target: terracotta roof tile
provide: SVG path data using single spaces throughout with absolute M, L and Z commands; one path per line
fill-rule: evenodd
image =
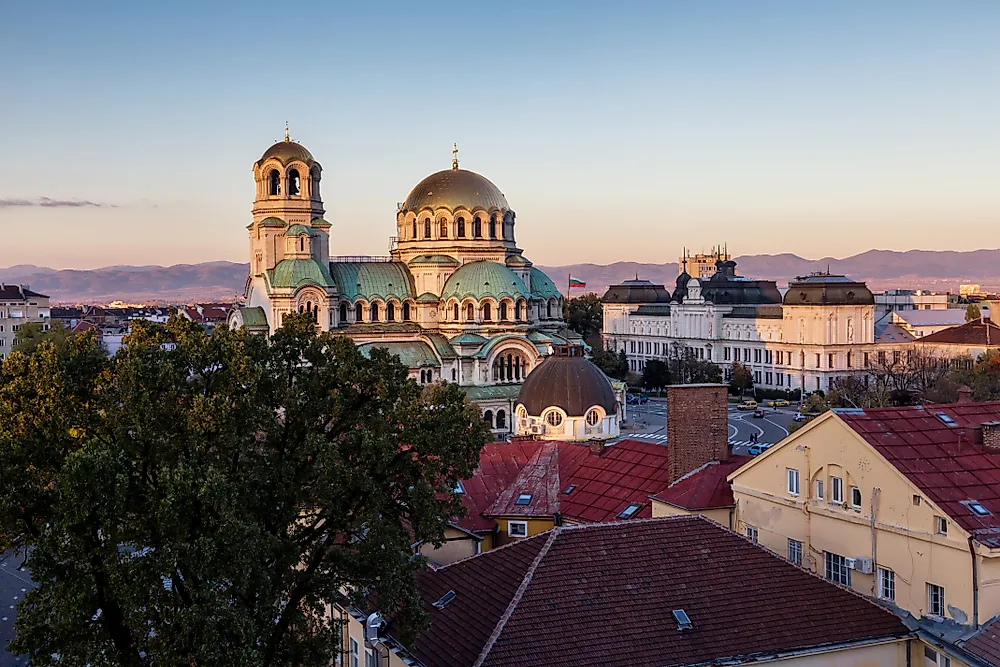
M 661 519 L 563 527 L 419 576 L 418 584 L 432 623 L 413 643 L 413 653 L 428 667 L 468 667 L 485 651 L 484 667 L 574 666 L 584 664 L 627 664 L 636 667 L 657 667 L 726 660 L 748 660 L 776 652 L 908 635 L 908 631 L 896 616 L 851 591 L 832 585 L 727 530 L 699 517 L 674 517 Z M 692 630 L 679 631 L 671 613 L 672 609 L 684 609 L 693 623 Z M 434 609 L 430 604 L 451 589 L 458 595 L 443 610 Z
M 1000 327 L 995 324 L 988 319 L 975 319 L 959 326 L 954 326 L 923 337 L 917 340 L 921 343 L 996 346 L 1000 346 Z
M 978 632 L 961 644 L 964 649 L 994 665 L 1000 665 L 1000 616 L 982 627 Z
M 980 438 L 975 431 L 985 422 L 1000 419 L 1000 401 L 988 402 L 917 406 L 897 408 L 866 409 L 862 412 L 838 412 L 838 417 L 859 434 L 964 529 L 988 546 L 1000 547 L 1000 539 L 994 533 L 1000 526 L 1000 450 L 992 450 L 974 442 Z M 991 513 L 982 517 L 976 514 L 961 501 L 978 501 Z M 906 444 L 918 440 L 927 444 Z M 951 423 L 937 416 L 944 415 Z
M 727 480 L 728 475 L 752 459 L 752 457 L 733 455 L 725 463 L 712 462 L 681 478 L 665 490 L 654 496 L 656 500 L 681 508 L 694 511 L 728 507 L 732 507 L 735 503 L 731 485 Z

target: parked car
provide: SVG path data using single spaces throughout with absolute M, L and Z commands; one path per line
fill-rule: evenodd
M 753 418 L 764 418 L 765 414 L 763 410 L 761 409 L 755 409 L 753 413 Z
M 765 443 L 763 444 L 757 444 L 751 445 L 748 449 L 748 455 L 752 456 L 756 456 L 763 453 L 769 449 L 774 445 L 770 443 Z
M 787 399 L 777 399 L 772 402 L 774 407 L 787 407 L 791 404 Z
M 757 410 L 758 404 L 755 400 L 749 399 L 744 401 L 737 405 L 737 410 Z
M 649 399 L 648 395 L 644 392 L 639 395 L 638 399 L 640 404 L 644 404 L 648 403 Z
M 802 413 L 797 411 L 793 418 L 794 422 L 800 422 L 805 421 L 808 417 Z

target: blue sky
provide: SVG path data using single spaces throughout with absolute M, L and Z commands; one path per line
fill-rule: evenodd
M 324 166 L 324 192 L 335 254 L 384 254 L 397 203 L 424 175 L 449 166 L 451 144 L 458 141 L 463 167 L 483 173 L 498 185 L 518 214 L 518 243 L 535 263 L 673 261 L 684 245 L 697 250 L 725 241 L 735 253 L 792 252 L 809 257 L 842 256 L 874 248 L 970 249 L 994 246 L 1000 215 L 1000 39 L 1000 2 L 964 2 L 537 2 L 465 3 L 324 2 L 25 3 L 7 11 L 0 32 L 0 119 L 6 151 L 0 163 L 0 266 L 24 263 L 71 267 L 245 259 L 253 189 L 251 165 L 290 121 L 292 136 L 308 147 Z M 86 206 L 37 205 L 44 200 L 94 203 Z

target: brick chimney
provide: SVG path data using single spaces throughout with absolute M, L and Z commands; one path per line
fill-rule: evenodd
M 601 456 L 604 454 L 605 449 L 605 445 L 603 441 L 598 439 L 591 439 L 589 442 L 589 450 L 592 455 Z
M 958 403 L 971 403 L 973 402 L 972 398 L 973 390 L 969 387 L 963 384 L 958 390 Z
M 1000 421 L 988 421 L 981 424 L 982 432 L 982 443 L 985 448 L 993 450 L 1000 450 Z
M 728 440 L 728 387 L 722 384 L 685 384 L 667 386 L 667 445 L 669 449 L 669 483 L 673 482 L 695 469 L 711 461 L 726 461 L 729 455 Z

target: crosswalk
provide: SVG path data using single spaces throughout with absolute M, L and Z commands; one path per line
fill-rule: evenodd
M 631 434 L 625 437 L 630 439 L 650 441 L 651 442 L 665 442 L 667 439 L 667 433 L 646 433 L 644 434 Z M 754 443 L 749 440 L 736 440 L 730 439 L 729 443 L 733 448 L 743 447 L 747 447 L 753 444 L 756 444 L 763 448 L 771 447 L 775 443 L 759 442 Z
M 749 446 L 755 444 L 762 448 L 767 448 L 772 447 L 774 443 L 757 442 L 755 443 L 748 440 L 742 441 L 729 440 L 729 444 L 734 448 L 739 447 L 744 447 Z

